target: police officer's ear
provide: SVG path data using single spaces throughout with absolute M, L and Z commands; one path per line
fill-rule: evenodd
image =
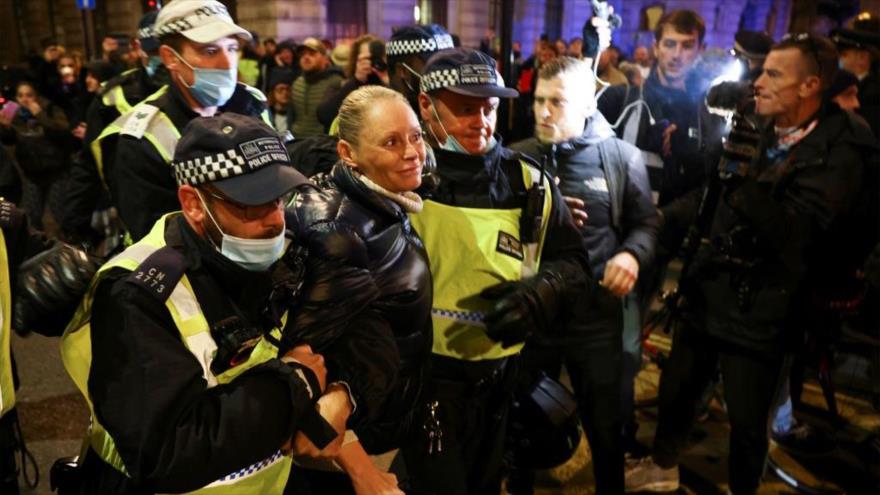
M 337 153 L 340 157 L 342 161 L 353 168 L 357 168 L 357 163 L 356 152 L 354 149 L 353 145 L 345 140 L 341 139 L 337 143 Z
M 178 189 L 177 195 L 184 216 L 189 224 L 198 234 L 203 235 L 205 231 L 204 227 L 207 215 L 205 211 L 205 207 L 195 187 L 188 185 L 181 185 Z
M 434 120 L 434 113 L 432 110 L 433 103 L 430 97 L 426 93 L 422 92 L 418 96 L 420 115 L 423 122 L 430 122 Z
M 164 66 L 170 71 L 179 73 L 186 67 L 175 52 L 175 49 L 169 45 L 164 44 L 159 47 L 159 55 Z M 180 58 L 184 55 L 180 54 Z

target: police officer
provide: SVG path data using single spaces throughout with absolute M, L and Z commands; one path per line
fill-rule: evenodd
M 105 209 L 110 206 L 91 152 L 91 145 L 106 127 L 123 114 L 127 113 L 137 104 L 169 82 L 168 74 L 159 56 L 159 42 L 152 30 L 158 12 L 154 11 L 146 14 L 141 18 L 136 39 L 132 41 L 132 52 L 137 56 L 138 66 L 128 70 L 104 83 L 88 109 L 86 116 L 86 131 L 83 151 L 73 164 L 65 201 L 65 212 L 61 228 L 69 240 L 88 242 L 98 237 L 91 227 L 92 214 L 97 209 Z
M 839 29 L 833 33 L 832 38 L 837 45 L 840 55 L 840 65 L 858 78 L 858 94 L 860 106 L 857 112 L 866 119 L 876 135 L 880 135 L 880 20 L 875 16 L 862 14 L 854 24 L 853 29 Z
M 501 465 L 507 410 L 514 376 L 515 361 L 529 332 L 547 332 L 586 291 L 589 267 L 581 239 L 555 186 L 531 161 L 504 147 L 494 133 L 499 99 L 515 97 L 517 91 L 503 87 L 492 58 L 472 49 L 451 49 L 436 53 L 426 64 L 421 81 L 420 112 L 437 159 L 440 184 L 424 203 L 422 212 L 411 217 L 413 226 L 423 238 L 433 275 L 434 295 L 432 312 L 434 335 L 432 362 L 433 377 L 423 421 L 424 434 L 412 439 L 403 449 L 408 473 L 412 478 L 413 489 L 427 493 L 497 493 L 500 489 Z
M 390 86 L 405 96 L 418 114 L 418 98 L 420 91 L 420 76 L 425 64 L 429 57 L 438 51 L 453 48 L 454 44 L 452 38 L 441 25 L 423 25 L 405 26 L 395 30 L 386 45 L 386 51 Z
M 540 67 L 535 94 L 536 137 L 511 145 L 513 149 L 537 158 L 546 158 L 550 175 L 558 177 L 561 193 L 579 200 L 588 217 L 580 230 L 589 253 L 592 275 L 602 285 L 590 304 L 579 304 L 577 317 L 567 324 L 563 334 L 546 345 L 529 344 L 525 351 L 527 365 L 558 376 L 563 361 L 572 379 L 580 416 L 586 432 L 592 454 L 597 493 L 619 493 L 623 491 L 623 450 L 620 433 L 622 425 L 619 403 L 623 365 L 622 354 L 624 306 L 636 314 L 636 300 L 628 297 L 634 289 L 642 266 L 648 266 L 652 261 L 658 223 L 657 212 L 652 202 L 646 170 L 641 155 L 635 147 L 619 139 L 601 113 L 595 111 L 595 78 L 588 64 L 570 57 L 560 57 Z M 633 377 L 639 362 L 626 362 Z M 531 493 L 530 489 L 518 487 L 510 493 Z
M 27 452 L 17 424 L 18 418 L 15 403 L 16 370 L 10 347 L 11 329 L 23 333 L 33 331 L 49 336 L 59 336 L 98 266 L 92 259 L 73 247 L 49 239 L 41 232 L 30 227 L 25 213 L 10 202 L 0 199 L 0 493 L 18 494 L 15 453 L 20 450 L 27 458 Z
M 269 123 L 265 97 L 258 90 L 237 82 L 237 69 L 241 40 L 251 40 L 251 33 L 234 24 L 224 5 L 215 0 L 175 0 L 160 11 L 152 28 L 160 41 L 159 54 L 172 81 L 105 128 L 92 147 L 98 170 L 108 187 L 123 222 L 134 240 L 142 238 L 161 215 L 177 208 L 175 183 L 168 164 L 182 128 L 197 115 L 210 116 L 222 111 L 262 117 Z
M 705 238 L 680 287 L 685 299 L 670 356 L 661 376 L 658 423 L 652 456 L 633 464 L 627 474 L 626 491 L 672 491 L 678 488 L 678 463 L 696 414 L 696 404 L 716 366 L 720 364 L 728 415 L 731 423 L 729 465 L 731 491 L 736 494 L 756 493 L 768 448 L 767 431 L 768 417 L 781 374 L 785 353 L 801 342 L 805 323 L 800 320 L 814 288 L 827 288 L 850 262 L 860 267 L 870 243 L 860 257 L 849 250 L 864 242 L 864 231 L 849 229 L 853 216 L 865 210 L 861 188 L 869 160 L 876 160 L 876 143 L 864 121 L 827 102 L 824 94 L 834 81 L 838 54 L 829 40 L 798 33 L 773 46 L 755 83 L 755 110 L 770 122 L 763 129 L 756 120 L 736 118 L 719 170 L 725 184 Z
M 282 493 L 292 464 L 289 454 L 336 455 L 352 404 L 344 385 L 326 385 L 323 359 L 306 346 L 296 346 L 281 356 L 277 347 L 286 315 L 265 306 L 273 286 L 268 269 L 286 250 L 283 196 L 306 180 L 291 167 L 280 138 L 269 126 L 253 118 L 230 113 L 211 118 L 197 118 L 187 125 L 175 152 L 173 167 L 182 211 L 163 215 L 149 234 L 102 267 L 62 339 L 62 355 L 66 368 L 89 405 L 92 417 L 83 467 L 83 493 L 187 492 L 208 493 Z

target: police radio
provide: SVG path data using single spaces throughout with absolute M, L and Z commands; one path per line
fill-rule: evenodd
M 546 153 L 542 158 L 540 168 L 540 173 L 537 180 L 533 180 L 531 188 L 527 191 L 526 202 L 521 220 L 520 239 L 523 244 L 533 244 L 539 242 L 543 219 L 543 210 L 546 194 L 546 190 L 544 186 L 544 180 L 547 161 L 548 157 Z M 555 143 L 551 148 L 550 154 L 555 154 Z

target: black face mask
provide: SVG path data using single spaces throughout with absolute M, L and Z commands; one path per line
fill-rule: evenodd
M 521 56 L 521 51 L 515 51 L 517 50 L 513 51 L 514 58 L 520 58 Z

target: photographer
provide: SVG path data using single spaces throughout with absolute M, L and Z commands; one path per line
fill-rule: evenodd
M 329 130 L 338 113 L 344 99 L 355 90 L 366 85 L 374 85 L 389 86 L 388 68 L 385 56 L 385 44 L 374 36 L 367 34 L 356 39 L 352 45 L 351 51 L 352 55 L 349 59 L 345 71 L 347 78 L 333 95 L 326 98 L 317 108 L 318 120 Z
M 827 103 L 824 97 L 837 72 L 837 52 L 828 40 L 801 34 L 787 38 L 773 47 L 755 84 L 757 115 L 770 121 L 766 128 L 737 124 L 725 145 L 725 156 L 721 161 L 723 187 L 704 239 L 680 285 L 684 300 L 671 354 L 661 377 L 659 413 L 653 456 L 634 463 L 627 471 L 627 491 L 670 491 L 678 488 L 678 463 L 696 412 L 695 405 L 719 362 L 731 426 L 729 467 L 731 492 L 738 494 L 754 493 L 758 488 L 767 452 L 767 422 L 786 353 L 801 341 L 802 327 L 794 323 L 795 309 L 803 306 L 805 293 L 826 275 L 854 257 L 843 252 L 853 243 L 839 242 L 849 226 L 863 191 L 859 191 L 866 164 L 877 149 L 864 122 Z M 739 122 L 758 120 L 753 116 L 738 116 Z

